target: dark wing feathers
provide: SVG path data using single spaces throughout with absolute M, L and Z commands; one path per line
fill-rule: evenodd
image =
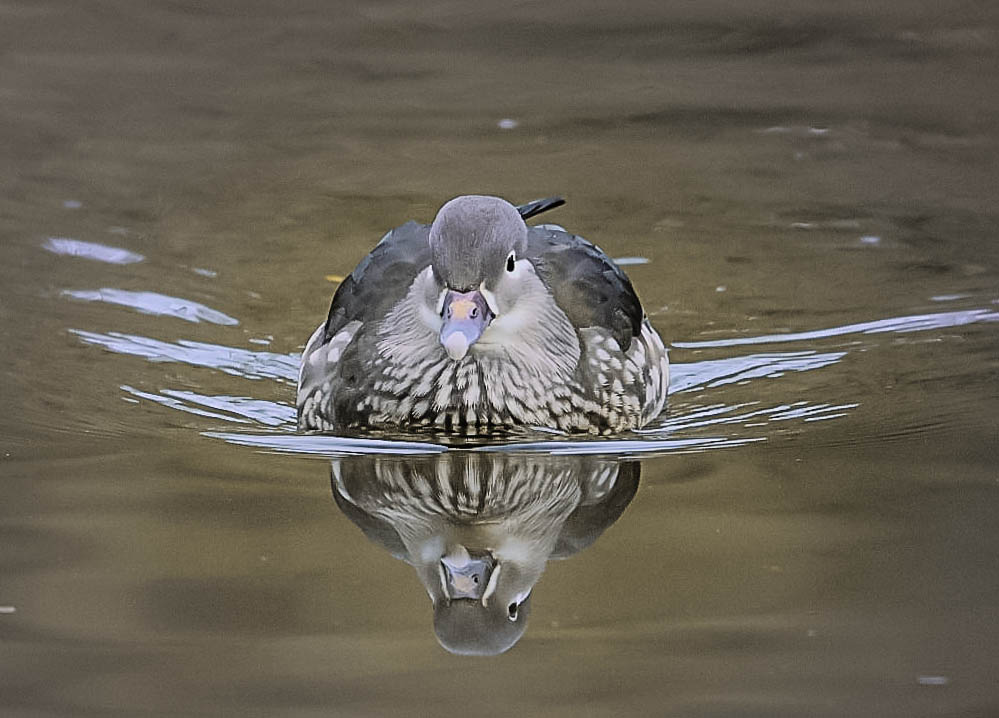
M 616 481 L 610 491 L 603 494 L 597 500 L 593 495 L 593 478 L 601 475 L 600 466 L 595 466 L 588 474 L 584 468 L 580 476 L 580 482 L 585 498 L 564 523 L 551 558 L 556 559 L 567 558 L 591 545 L 600 535 L 620 517 L 635 495 L 638 489 L 641 468 L 639 461 L 625 461 L 620 464 Z
M 430 264 L 429 226 L 410 221 L 389 233 L 338 287 L 333 297 L 325 329 L 324 343 L 330 340 L 345 324 L 355 320 L 373 322 L 384 316 L 406 293 L 416 275 Z
M 531 227 L 528 234 L 528 256 L 536 270 L 574 326 L 578 328 L 601 327 L 611 332 L 623 350 L 629 349 L 633 337 L 639 334 L 644 314 L 639 300 L 628 278 L 620 268 L 598 248 L 583 238 L 553 229 Z
M 633 337 L 639 334 L 644 314 L 638 298 L 627 276 L 598 248 L 583 238 L 553 229 L 530 227 L 528 233 L 528 257 L 562 309 L 576 328 L 601 327 L 611 332 L 624 351 L 629 348 Z M 324 342 L 328 341 L 350 321 L 374 322 L 382 318 L 406 293 L 416 275 L 430 264 L 429 226 L 411 221 L 391 231 L 339 286 L 334 294 L 325 328 Z M 565 203 L 560 196 L 536 200 L 518 207 L 521 216 L 526 219 Z

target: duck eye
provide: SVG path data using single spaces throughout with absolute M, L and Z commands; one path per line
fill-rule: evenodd
M 509 620 L 514 621 L 517 619 L 518 613 L 518 606 L 515 602 L 508 605 L 508 614 Z
M 515 255 L 512 251 L 508 256 L 506 262 L 506 272 L 513 272 L 515 268 Z

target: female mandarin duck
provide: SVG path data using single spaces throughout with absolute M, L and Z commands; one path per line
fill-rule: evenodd
M 388 233 L 336 290 L 327 320 L 317 328 L 304 349 L 297 393 L 299 427 L 304 430 L 330 430 L 364 426 L 394 428 L 429 426 L 470 436 L 524 425 L 603 435 L 641 427 L 660 414 L 666 402 L 669 372 L 666 347 L 648 320 L 627 276 L 598 247 L 553 225 L 528 227 L 524 220 L 563 203 L 561 197 L 539 200 L 517 207 L 497 197 L 462 196 L 445 203 L 430 226 L 410 222 Z

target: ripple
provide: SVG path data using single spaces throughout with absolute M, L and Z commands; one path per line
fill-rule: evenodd
M 316 435 L 249 434 L 221 432 L 204 432 L 204 436 L 221 439 L 233 444 L 258 448 L 284 453 L 308 454 L 326 457 L 333 456 L 368 454 L 403 454 L 440 453 L 450 450 L 447 446 L 426 442 L 415 442 Z
M 999 312 L 986 309 L 974 309 L 962 311 L 906 316 L 872 321 L 804 332 L 733 338 L 719 340 L 688 342 L 673 342 L 672 346 L 679 348 L 690 349 L 725 347 L 810 340 L 826 338 L 856 333 L 863 334 L 872 334 L 892 332 L 903 333 L 961 326 L 979 322 L 992 322 L 999 321 Z
M 765 426 L 771 422 L 794 420 L 815 421 L 837 418 L 847 415 L 848 411 L 858 407 L 859 403 L 828 404 L 799 401 L 792 403 L 760 408 L 760 402 L 749 402 L 731 405 L 717 404 L 693 408 L 686 413 L 669 416 L 659 428 L 639 430 L 638 433 L 669 432 L 677 432 L 729 424 L 737 424 L 753 428 Z
M 597 439 L 582 441 L 554 441 L 522 442 L 476 447 L 473 451 L 541 453 L 557 456 L 562 455 L 580 455 L 627 456 L 653 454 L 678 453 L 739 446 L 749 443 L 764 441 L 765 437 L 739 438 L 717 437 L 701 437 L 682 439 Z
M 369 454 L 394 454 L 398 455 L 440 453 L 452 451 L 499 452 L 558 455 L 594 455 L 623 457 L 627 456 L 686 452 L 737 446 L 756 441 L 763 441 L 763 437 L 736 439 L 712 437 L 666 440 L 646 440 L 642 439 L 562 441 L 554 440 L 500 443 L 484 445 L 446 445 L 427 442 L 300 434 L 256 434 L 229 432 L 203 432 L 204 436 L 221 439 L 229 443 L 277 452 L 329 457 Z
M 49 237 L 41 247 L 56 254 L 83 258 L 113 264 L 124 265 L 144 261 L 145 256 L 120 248 L 68 238 Z
M 768 440 L 775 424 L 794 421 L 802 425 L 845 418 L 861 405 L 852 401 L 810 401 L 796 397 L 769 405 L 759 402 L 691 404 L 675 403 L 658 424 L 614 438 L 579 438 L 554 432 L 526 430 L 517 434 L 470 441 L 446 437 L 398 432 L 365 432 L 351 437 L 292 433 L 296 426 L 296 409 L 290 404 L 229 395 L 211 396 L 171 389 L 147 393 L 126 385 L 121 387 L 128 396 L 233 425 L 278 429 L 270 433 L 206 432 L 206 436 L 267 451 L 322 456 L 368 453 L 438 452 L 453 449 L 484 451 L 518 451 L 559 455 L 582 454 L 624 456 L 708 451 Z M 298 378 L 299 353 L 279 354 L 183 340 L 174 343 L 115 332 L 104 334 L 70 329 L 83 341 L 119 353 L 141 356 L 156 362 L 170 361 L 211 368 L 248 379 L 272 379 L 293 385 Z M 840 363 L 849 352 L 802 351 L 758 353 L 690 363 L 673 363 L 670 394 L 692 394 L 762 379 L 778 379 L 789 373 L 814 371 Z M 916 332 L 999 320 L 999 312 L 979 309 L 898 317 L 798 333 L 700 342 L 676 342 L 675 348 L 727 347 L 775 342 L 803 341 L 856 333 Z
M 297 417 L 295 408 L 284 404 L 249 397 L 220 395 L 214 396 L 201 395 L 194 392 L 164 389 L 160 394 L 141 391 L 127 385 L 121 385 L 121 389 L 131 395 L 192 414 L 243 424 L 255 423 L 273 427 L 286 426 L 295 428 Z
M 370 430 L 359 436 L 320 434 L 204 432 L 205 436 L 222 439 L 228 442 L 283 453 L 325 456 L 365 453 L 413 453 L 415 447 L 421 451 L 462 450 L 541 453 L 552 455 L 595 455 L 622 456 L 697 452 L 737 446 L 767 440 L 759 429 L 776 422 L 797 420 L 811 422 L 843 417 L 859 405 L 855 403 L 832 404 L 799 402 L 763 407 L 759 402 L 683 407 L 673 410 L 658 425 L 631 432 L 619 438 L 574 438 L 570 435 L 543 428 L 524 428 L 511 434 L 488 437 L 466 437 L 431 434 L 440 443 L 424 441 L 422 432 Z M 163 390 L 159 393 L 145 392 L 123 384 L 121 389 L 131 395 L 169 408 L 245 426 L 254 424 L 293 431 L 296 427 L 296 409 L 291 405 L 245 397 L 201 395 L 191 391 Z M 682 436 L 723 427 L 723 435 L 703 436 Z M 384 438 L 369 436 L 375 433 L 381 434 Z
M 671 377 L 669 390 L 671 394 L 686 391 L 694 391 L 747 381 L 756 378 L 777 378 L 788 372 L 800 372 L 818 369 L 834 364 L 846 356 L 846 352 L 819 353 L 812 351 L 756 354 L 724 359 L 670 365 Z
M 100 333 L 76 329 L 68 331 L 87 343 L 101 346 L 116 353 L 139 356 L 155 362 L 177 362 L 195 366 L 217 369 L 225 373 L 250 379 L 275 379 L 293 383 L 297 381 L 300 354 L 282 354 L 242 349 L 221 345 L 183 340 L 173 343 L 140 336 L 116 332 Z
M 159 316 L 168 316 L 194 323 L 204 322 L 226 326 L 234 326 L 239 324 L 239 320 L 197 302 L 152 292 L 140 292 L 108 288 L 95 290 L 63 290 L 62 295 L 82 301 L 100 302 L 128 307 L 144 314 Z

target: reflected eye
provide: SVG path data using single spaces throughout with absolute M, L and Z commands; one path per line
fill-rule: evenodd
M 508 256 L 506 262 L 506 272 L 513 272 L 515 268 L 515 253 L 511 252 Z
M 518 605 L 515 603 L 511 603 L 508 607 L 508 614 L 509 620 L 514 621 L 517 619 L 518 611 Z

